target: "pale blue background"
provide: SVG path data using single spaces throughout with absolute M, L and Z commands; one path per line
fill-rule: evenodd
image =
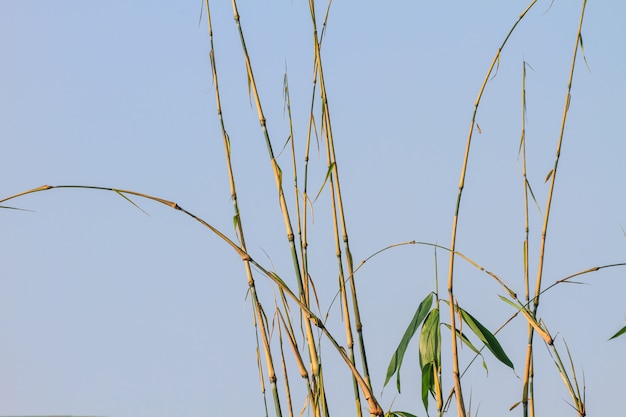
M 147 201 L 136 200 L 151 216 L 145 215 L 114 194 L 79 190 L 53 190 L 6 203 L 35 212 L 0 210 L 0 415 L 80 414 L 116 417 L 264 415 L 255 360 L 255 341 L 245 276 L 238 256 L 210 232 L 180 213 Z M 209 40 L 200 1 L 5 1 L 0 2 L 0 118 L 2 198 L 44 184 L 85 184 L 130 189 L 170 199 L 232 236 L 232 209 L 209 64 Z M 496 49 L 527 2 L 480 1 L 464 2 L 361 1 L 333 3 L 322 52 L 353 253 L 356 263 L 387 245 L 412 239 L 448 245 L 463 152 L 474 99 Z M 547 190 L 544 178 L 552 167 L 581 4 L 574 1 L 539 2 L 511 39 L 502 56 L 497 76 L 489 84 L 477 119 L 483 133 L 475 135 L 459 226 L 458 249 L 507 280 L 521 295 L 523 223 L 521 169 L 517 156 L 520 136 L 522 61 L 533 66 L 527 73 L 529 178 L 543 211 Z M 624 121 L 626 114 L 626 4 L 621 1 L 590 1 L 582 34 L 590 72 L 579 56 L 549 231 L 545 284 L 593 266 L 626 261 L 626 184 Z M 266 151 L 254 108 L 250 104 L 240 45 L 229 2 L 212 2 L 217 64 L 249 252 L 293 285 L 292 271 Z M 580 374 L 586 375 L 588 415 L 609 416 L 622 406 L 626 368 L 626 339 L 605 341 L 623 325 L 626 312 L 626 269 L 615 268 L 580 277 L 585 286 L 561 285 L 543 297 L 540 314 L 560 344 L 566 338 Z M 289 135 L 282 100 L 283 74 L 288 70 L 300 164 L 305 135 L 312 80 L 312 47 L 308 4 L 297 0 L 241 1 L 239 9 L 276 152 Z M 388 362 L 419 301 L 434 287 L 433 249 L 408 245 L 376 257 L 357 274 L 375 391 L 380 394 Z M 468 375 L 466 395 L 474 415 L 503 415 L 520 398 L 521 380 L 487 354 L 489 377 L 477 362 Z M 487 276 L 459 261 L 456 275 L 458 302 L 493 330 L 513 312 L 496 297 L 503 292 Z M 315 222 L 310 238 L 313 273 L 324 312 L 328 308 L 336 287 L 334 248 L 329 233 L 328 196 L 315 202 Z M 563 400 L 570 400 L 542 342 L 537 345 L 536 387 L 538 416 L 575 415 Z M 332 415 L 353 415 L 350 377 L 329 345 L 325 345 Z M 392 406 L 422 416 L 417 372 L 417 345 L 413 343 L 403 373 L 403 393 Z M 500 336 L 521 377 L 526 337 L 525 323 L 519 318 Z M 310 188 L 316 192 L 325 178 L 324 156 L 313 151 Z M 531 272 L 534 278 L 541 217 L 532 206 Z M 273 286 L 258 274 L 257 283 L 268 312 L 273 304 Z M 286 151 L 279 159 L 291 194 L 290 158 Z M 338 305 L 332 306 L 330 319 L 342 342 Z M 380 399 L 386 410 L 394 399 L 395 389 L 389 385 Z M 446 275 L 447 255 L 439 251 L 440 276 Z M 469 350 L 463 350 L 462 364 L 472 359 Z M 294 397 L 298 414 L 304 397 Z M 443 370 L 449 390 L 449 366 Z

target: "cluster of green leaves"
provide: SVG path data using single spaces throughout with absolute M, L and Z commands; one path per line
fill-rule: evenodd
M 437 409 L 439 414 L 443 413 L 444 407 L 442 388 L 441 355 L 441 324 L 451 329 L 449 324 L 441 322 L 439 303 L 448 301 L 440 300 L 436 292 L 431 292 L 422 300 L 417 309 L 390 361 L 387 371 L 384 386 L 388 384 L 394 374 L 396 375 L 396 389 L 401 393 L 401 385 L 400 370 L 405 354 L 410 342 L 420 328 L 419 337 L 419 360 L 421 375 L 421 387 L 422 402 L 428 412 L 429 396 L 433 397 L 437 404 Z M 456 313 L 490 352 L 501 362 L 514 370 L 514 365 L 504 351 L 494 334 L 490 331 L 468 312 L 460 307 L 455 305 Z M 460 329 L 455 329 L 457 337 L 477 355 L 483 357 L 483 367 L 488 368 L 480 350 Z M 407 416 L 411 415 L 403 412 L 391 412 L 387 415 Z

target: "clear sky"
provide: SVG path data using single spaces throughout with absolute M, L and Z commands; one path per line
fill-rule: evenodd
M 79 190 L 51 190 L 4 203 L 31 211 L 0 210 L 0 416 L 69 414 L 117 417 L 264 415 L 255 356 L 255 339 L 245 274 L 239 256 L 209 231 L 183 214 L 149 201 L 134 199 L 149 217 L 113 193 Z M 233 216 L 209 59 L 209 39 L 200 1 L 36 1 L 6 0 L 0 1 L 0 134 L 2 151 L 0 198 L 46 184 L 79 184 L 129 189 L 172 200 L 233 237 Z M 476 95 L 494 54 L 527 1 L 424 2 L 420 1 L 333 2 L 322 48 L 331 114 L 351 244 L 356 264 L 386 245 L 413 240 L 448 245 L 466 137 Z M 457 249 L 499 275 L 522 295 L 523 188 L 518 150 L 520 141 L 522 67 L 526 61 L 528 176 L 542 213 L 549 185 L 543 181 L 553 165 L 581 1 L 539 1 L 511 38 L 500 59 L 497 75 L 489 83 L 476 119 L 483 133 L 474 136 L 459 224 Z M 626 2 L 615 0 L 588 3 L 583 30 L 584 50 L 589 69 L 579 55 L 557 179 L 546 255 L 545 284 L 594 266 L 626 262 L 626 184 L 624 120 L 626 113 Z M 216 59 L 247 241 L 252 256 L 296 286 L 262 132 L 248 94 L 244 63 L 229 1 L 212 3 Z M 606 340 L 623 325 L 626 314 L 626 269 L 614 268 L 579 277 L 585 285 L 560 285 L 544 295 L 539 314 L 558 341 L 567 340 L 580 377 L 584 372 L 588 415 L 610 416 L 623 405 L 626 339 Z M 298 157 L 302 163 L 312 85 L 313 51 L 308 4 L 299 0 L 241 1 L 239 11 L 275 151 L 280 151 L 290 132 L 283 104 L 283 78 L 288 73 Z M 433 248 L 406 245 L 373 258 L 357 274 L 375 393 L 381 393 L 388 362 L 420 300 L 435 287 Z M 520 397 L 526 334 L 525 323 L 519 317 L 499 336 L 516 369 L 515 374 L 487 354 L 488 376 L 477 362 L 467 376 L 467 400 L 471 391 L 472 415 L 521 415 L 521 410 L 507 411 Z M 485 275 L 458 260 L 457 283 L 458 302 L 493 331 L 514 312 L 497 297 L 503 291 Z M 327 311 L 336 290 L 336 260 L 330 233 L 328 190 L 316 202 L 310 242 L 313 278 L 319 291 L 321 311 Z M 538 342 L 536 384 L 538 416 L 575 415 L 548 351 Z M 383 406 L 423 415 L 417 371 L 417 343 L 407 353 L 401 397 L 390 384 L 379 398 Z M 335 416 L 353 415 L 350 376 L 327 345 L 330 406 Z M 311 153 L 310 189 L 319 190 L 327 173 L 322 149 Z M 531 272 L 535 273 L 542 216 L 531 206 Z M 275 288 L 259 274 L 259 290 L 268 310 L 274 304 Z M 286 150 L 279 158 L 292 204 L 290 158 Z M 438 252 L 441 295 L 445 297 L 446 253 Z M 329 318 L 342 341 L 339 307 L 333 304 Z M 466 365 L 472 357 L 466 348 L 460 361 Z M 450 388 L 449 365 L 444 371 L 446 390 Z M 298 413 L 304 400 L 296 398 L 294 406 Z

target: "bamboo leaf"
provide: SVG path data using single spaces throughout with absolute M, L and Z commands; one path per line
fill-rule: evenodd
M 35 212 L 32 210 L 24 209 L 15 207 L 7 206 L 0 206 L 0 209 L 4 209 L 15 210 L 22 211 Z
M 508 357 L 495 337 L 491 332 L 466 311 L 459 307 L 457 307 L 460 311 L 463 319 L 477 336 L 494 355 L 494 356 L 504 364 L 508 366 L 512 369 L 514 369 L 514 365 Z
M 553 345 L 553 340 L 547 329 L 543 328 L 540 324 L 525 307 L 518 305 L 514 303 L 502 296 L 499 296 L 499 298 L 515 308 L 521 313 L 522 313 L 529 323 L 548 345 Z
M 440 362 L 440 343 L 441 341 L 439 327 L 440 322 L 439 319 L 439 308 L 434 308 L 428 315 L 424 322 L 420 336 L 420 344 L 419 348 L 420 352 L 420 360 L 422 366 L 428 363 L 434 363 L 438 365 Z
M 239 215 L 238 213 L 233 216 L 233 225 L 235 230 L 237 230 L 239 223 Z
M 439 378 L 436 374 L 440 367 L 441 357 L 441 342 L 439 309 L 436 307 L 430 311 L 425 319 L 421 330 L 419 347 L 420 357 L 420 363 L 422 374 L 422 398 L 426 411 L 428 408 L 428 392 L 435 396 L 436 394 L 436 383 L 435 378 Z
M 523 307 L 517 304 L 505 297 L 501 295 L 497 296 L 503 301 L 517 309 L 521 311 Z
M 475 353 L 482 356 L 479 349 L 477 349 L 465 335 L 463 332 L 462 334 L 458 328 L 456 331 L 457 335 L 462 341 L 466 346 L 467 346 Z M 451 326 L 447 323 L 443 323 L 447 328 L 451 330 Z
M 335 165 L 335 162 L 334 162 L 330 164 L 326 175 L 323 183 L 321 187 L 314 200 L 313 199 L 314 203 L 320 195 L 321 193 L 332 173 L 332 171 Z
M 526 184 L 530 193 L 531 196 L 536 205 L 539 212 L 540 214 L 541 212 L 541 208 L 536 198 L 528 180 L 526 180 Z
M 399 411 L 390 411 L 385 414 L 385 417 L 418 417 L 415 415 L 407 412 Z
M 591 70 L 588 62 L 586 58 L 586 55 L 584 49 L 582 34 L 580 34 L 579 37 L 579 42 L 584 61 L 587 68 L 590 73 L 591 71 Z
M 609 340 L 611 340 L 620 336 L 624 334 L 626 334 L 626 326 L 622 327 L 617 333 L 612 336 Z
M 433 365 L 432 363 L 428 363 L 421 368 L 422 376 L 421 392 L 423 404 L 425 409 L 428 410 L 428 396 L 429 392 L 434 392 L 434 384 Z
M 407 348 L 410 341 L 426 316 L 432 305 L 432 293 L 429 293 L 426 297 L 420 304 L 414 316 L 406 330 L 399 344 L 390 361 L 388 368 L 384 386 L 386 386 L 393 374 L 397 372 L 397 388 L 400 393 L 400 368 Z
M 118 190 L 114 189 L 113 191 L 119 195 L 134 206 L 145 214 L 149 216 L 149 214 L 129 198 L 121 192 Z

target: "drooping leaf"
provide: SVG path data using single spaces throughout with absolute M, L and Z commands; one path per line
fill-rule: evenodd
M 397 372 L 397 388 L 400 393 L 400 368 L 407 348 L 409 343 L 429 311 L 432 305 L 433 293 L 429 293 L 426 297 L 420 304 L 414 316 L 406 330 L 398 346 L 391 359 L 388 367 L 384 386 L 386 386 L 392 376 Z
M 123 198 L 128 202 L 134 206 L 145 214 L 149 216 L 149 213 L 148 213 L 139 206 L 128 197 L 118 190 L 114 189 L 113 191 L 119 195 Z
M 420 336 L 420 348 L 419 346 L 421 366 L 432 362 L 438 365 L 440 362 L 441 339 L 439 327 L 440 322 L 439 317 L 439 308 L 433 308 L 424 321 Z
M 504 351 L 500 344 L 492 333 L 472 316 L 467 312 L 459 307 L 457 307 L 460 311 L 464 321 L 499 361 L 508 366 L 512 369 L 515 369 L 513 364 Z
M 583 58 L 584 61 L 587 68 L 590 73 L 591 71 L 591 70 L 588 62 L 586 58 L 586 54 L 585 54 L 583 41 L 582 34 L 580 34 L 579 37 L 579 42 Z
M 332 171 L 335 165 L 335 162 L 332 162 L 329 166 L 323 183 L 321 187 L 313 201 L 315 202 L 320 195 L 329 179 L 332 173 Z
M 626 334 L 626 326 L 622 327 L 617 333 L 612 336 L 609 340 L 611 340 L 620 336 L 624 334 Z
M 440 368 L 441 358 L 441 344 L 440 321 L 439 310 L 437 306 L 430 311 L 425 319 L 421 330 L 419 347 L 420 357 L 420 363 L 422 374 L 422 400 L 427 411 L 428 409 L 428 392 L 438 399 L 437 390 L 438 383 L 435 379 Z
M 480 351 L 477 349 L 465 335 L 466 334 L 462 333 L 457 329 L 456 331 L 457 335 L 462 341 L 465 345 L 469 347 L 473 352 L 479 355 L 481 355 Z M 449 324 L 445 323 L 444 324 L 447 328 L 451 330 L 451 326 Z
M 434 381 L 433 364 L 429 363 L 424 365 L 421 369 L 422 375 L 421 394 L 423 403 L 426 410 L 428 410 L 428 394 L 434 391 Z
M 480 350 L 476 348 L 466 336 L 457 329 L 456 331 L 457 335 L 462 341 L 465 345 L 469 347 L 476 355 L 481 356 L 482 360 L 482 364 L 487 373 L 488 373 L 488 368 L 483 356 Z M 451 330 L 451 326 L 447 323 L 443 323 L 447 328 Z
M 535 197 L 534 193 L 528 180 L 526 178 L 526 184 L 531 196 L 531 197 L 535 203 L 536 206 L 540 214 L 541 214 L 541 208 L 536 198 Z
M 516 304 L 506 298 L 500 295 L 499 298 L 515 308 L 525 317 L 528 322 L 540 336 L 549 345 L 553 345 L 553 339 L 545 327 L 540 324 L 532 315 L 526 307 Z

